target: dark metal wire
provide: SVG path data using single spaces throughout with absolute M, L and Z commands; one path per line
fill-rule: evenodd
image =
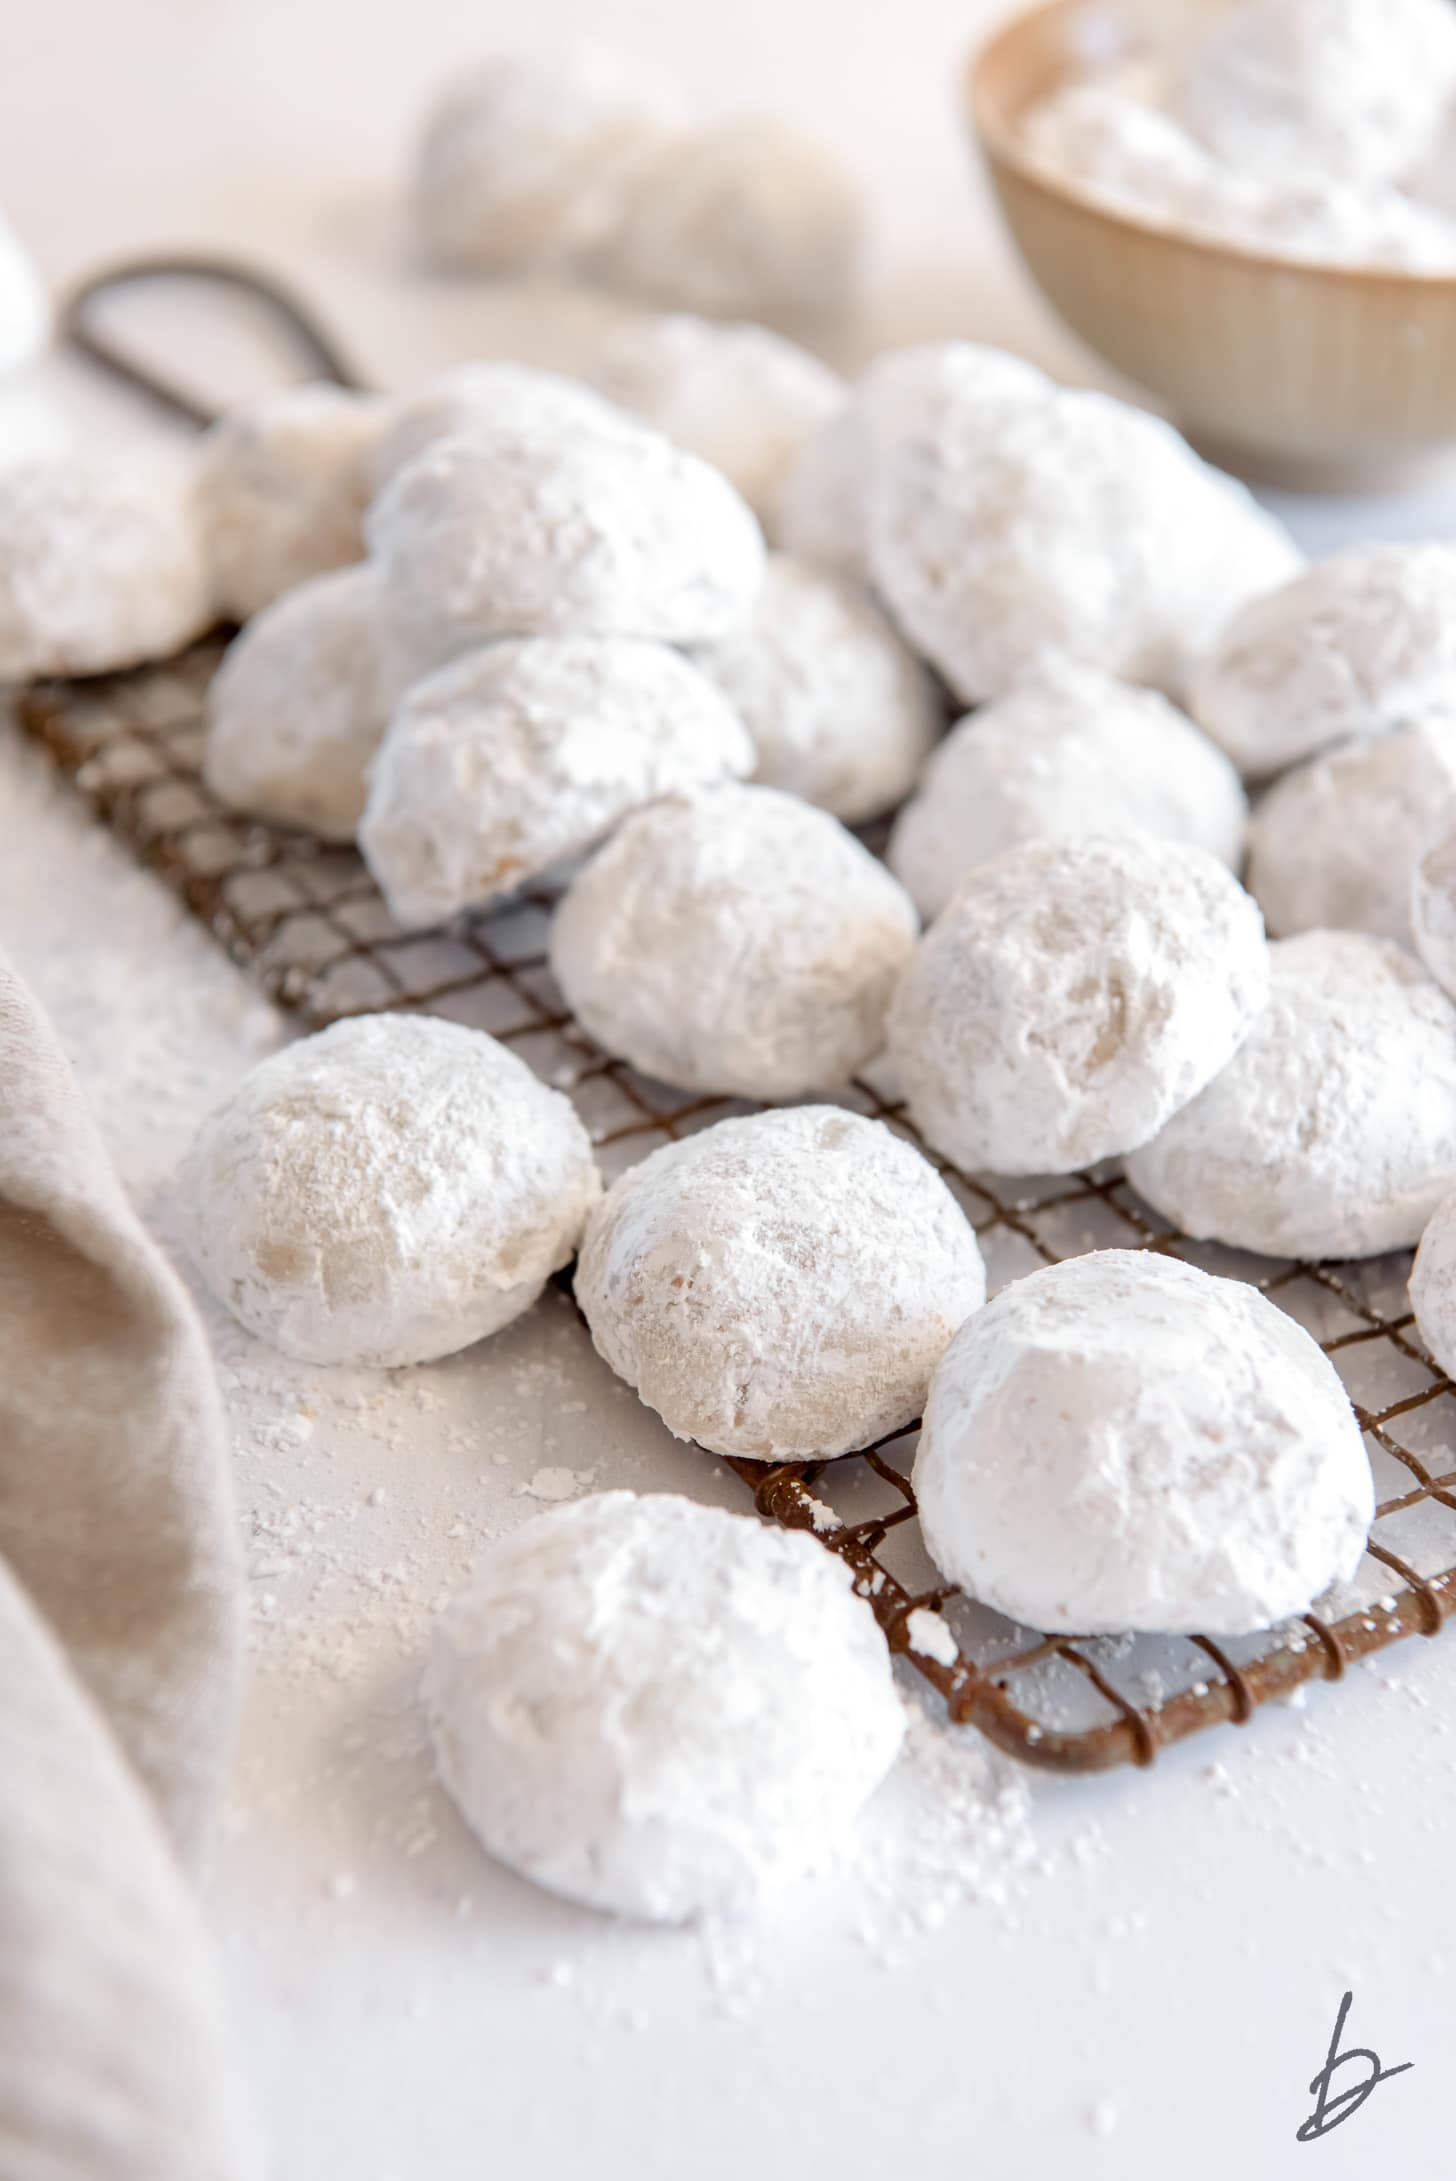
M 222 645 L 212 640 L 172 664 L 94 681 L 36 685 L 21 698 L 20 721 L 113 832 L 161 877 L 268 994 L 313 1028 L 365 1010 L 408 1009 L 442 1013 L 493 1032 L 574 1097 L 609 1168 L 744 1107 L 726 1100 L 681 1097 L 598 1051 L 571 1020 L 550 977 L 544 947 L 551 900 L 541 893 L 428 934 L 400 931 L 355 852 L 244 818 L 214 802 L 200 779 L 204 700 Z M 1254 1643 L 1250 1656 L 1198 1637 L 1188 1684 L 1150 1701 L 1112 1645 L 1069 1638 L 1030 1638 L 1005 1626 L 988 1651 L 960 1639 L 950 1661 L 914 1648 L 912 1616 L 960 1606 L 946 1588 L 918 1592 L 897 1578 L 890 1559 L 914 1527 L 915 1499 L 907 1472 L 916 1426 L 833 1464 L 730 1464 L 767 1518 L 813 1533 L 847 1562 L 890 1643 L 944 1699 L 950 1713 L 1020 1759 L 1054 1771 L 1085 1772 L 1151 1762 L 1162 1748 L 1221 1722 L 1245 1723 L 1257 1709 L 1413 1635 L 1437 1636 L 1456 1608 L 1456 1565 L 1427 1576 L 1397 1546 L 1400 1520 L 1422 1507 L 1450 1523 L 1442 1554 L 1456 1563 L 1456 1431 L 1434 1466 L 1401 1435 L 1433 1414 L 1456 1428 L 1456 1391 L 1412 1340 L 1410 1314 L 1371 1305 L 1358 1267 L 1281 1265 L 1264 1268 L 1259 1285 L 1273 1297 L 1337 1308 L 1347 1327 L 1323 1345 L 1351 1375 L 1376 1351 L 1413 1384 L 1381 1407 L 1356 1407 L 1368 1441 L 1392 1463 L 1404 1489 L 1381 1504 L 1369 1553 L 1391 1576 L 1387 1598 L 1330 1623 L 1313 1614 Z M 1061 1256 L 1068 1217 L 1111 1221 L 1122 1245 L 1175 1253 L 1189 1246 L 1149 1215 L 1122 1180 L 1087 1175 L 1023 1199 L 935 1159 L 985 1241 L 1010 1240 L 1048 1264 Z M 1082 1728 L 1059 1721 L 1047 1677 L 1073 1676 L 1106 1716 Z M 903 1111 L 862 1081 L 850 1102 L 918 1141 Z M 835 1507 L 853 1499 L 853 1520 Z
M 276 276 L 240 262 L 205 254 L 170 253 L 121 261 L 87 276 L 62 299 L 57 317 L 62 338 L 92 363 L 172 416 L 202 429 L 217 420 L 219 412 L 129 352 L 95 325 L 97 304 L 127 290 L 162 283 L 219 289 L 258 305 L 283 330 L 305 366 L 307 376 L 361 391 L 365 385 L 334 338 L 307 304 Z

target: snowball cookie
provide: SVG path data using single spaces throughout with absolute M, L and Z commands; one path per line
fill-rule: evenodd
M 7 221 L 0 217 L 0 378 L 31 364 L 44 346 L 50 332 L 50 310 L 47 292 L 36 266 Z
M 1247 599 L 1283 581 L 1301 562 L 1291 538 L 1243 487 L 1204 464 L 1166 422 L 1099 393 L 1079 390 L 1016 403 L 945 405 L 936 432 L 902 440 L 877 463 L 870 499 L 870 558 L 876 585 L 910 643 L 937 666 L 967 704 L 999 695 L 1052 650 L 1061 650 L 1127 678 L 1179 691 L 1193 661 Z
M 1366 1257 L 1413 1246 L 1441 1197 L 1456 1181 L 1456 1008 L 1401 947 L 1364 934 L 1316 931 L 1273 945 L 1271 999 L 1230 1066 L 1127 1163 L 1128 1177 L 1142 1196 L 1186 1234 L 1274 1256 L 1309 1259 Z
M 805 443 L 783 481 L 772 535 L 787 552 L 861 580 L 868 581 L 867 509 L 874 470 L 887 449 L 909 436 L 935 437 L 945 405 L 992 414 L 1001 401 L 1041 400 L 1052 391 L 1052 382 L 1035 366 L 1008 353 L 962 340 L 911 346 L 882 354 L 859 378 L 842 410 Z
M 758 780 L 821 806 L 851 825 L 879 816 L 906 796 L 942 727 L 942 698 L 933 679 L 901 640 L 886 617 L 858 586 L 828 570 L 772 554 L 752 619 L 740 632 L 696 651 L 697 662 L 744 718 L 756 747 Z
M 681 1088 L 775 1102 L 839 1087 L 882 1049 L 889 1000 L 914 946 L 918 922 L 909 899 L 883 865 L 826 813 L 769 788 L 723 785 L 664 799 L 634 814 L 574 881 L 555 917 L 550 942 L 551 966 L 572 1013 L 600 1046 L 651 1076 Z
M 833 1107 L 802 1106 L 725 1121 L 655 1152 L 612 1184 L 589 1225 L 576 1276 L 576 1293 L 599 1353 L 676 1435 L 718 1454 L 775 1462 L 831 1457 L 870 1445 L 919 1415 L 932 1371 L 956 1327 L 985 1300 L 985 1273 L 974 1231 L 945 1183 L 920 1153 L 885 1125 Z
M 591 375 L 601 393 L 720 470 L 764 521 L 772 514 L 784 475 L 800 447 L 843 404 L 845 383 L 814 355 L 782 335 L 755 323 L 724 325 L 689 315 L 645 318 L 618 328 L 604 345 Z
M 381 399 L 322 383 L 291 387 L 228 413 L 204 435 L 199 449 L 198 498 L 216 607 L 220 616 L 242 622 L 290 587 L 312 576 L 364 558 L 363 519 L 371 494 L 370 461 L 388 409 Z
M 517 272 L 571 265 L 615 227 L 636 171 L 684 121 L 683 101 L 674 87 L 653 70 L 585 40 L 542 52 L 500 53 L 463 72 L 428 115 L 415 162 L 411 193 L 415 227 L 427 254 L 439 264 L 470 271 Z
M 400 469 L 435 442 L 508 427 L 537 433 L 606 426 L 623 421 L 613 406 L 583 383 L 555 372 L 512 361 L 490 360 L 458 365 L 411 396 L 391 402 L 388 421 L 374 446 L 369 469 L 373 491 L 378 494 Z
M 913 1477 L 926 1547 L 941 1570 L 981 1602 L 1048 1634 L 1153 1631 L 1246 1634 L 1303 1611 L 1333 1581 L 1354 1575 L 1374 1516 L 1373 1480 L 1360 1429 L 1336 1370 L 1308 1333 L 1254 1288 L 1152 1252 L 1110 1250 L 1074 1257 L 1015 1281 L 956 1334 L 933 1379 Z
M 1249 0 L 1216 18 L 1205 36 L 1194 45 L 1173 89 L 1172 107 L 1221 159 L 1272 182 L 1375 184 L 1392 181 L 1411 164 L 1435 132 L 1447 102 L 1456 91 L 1456 18 L 1446 0 Z
M 658 434 L 624 421 L 601 429 L 535 431 L 505 427 L 431 445 L 397 473 L 369 513 L 369 545 L 382 566 L 398 638 L 424 666 L 501 636 L 607 634 L 689 643 L 723 636 L 747 619 L 762 581 L 764 550 L 759 527 L 747 506 L 719 474 Z
M 484 1033 L 429 1016 L 394 1014 L 348 1018 L 271 1056 L 202 1124 L 183 1171 L 183 1197 L 192 1253 L 213 1292 L 250 1331 L 290 1355 L 315 1363 L 384 1367 L 425 1361 L 460 1350 L 510 1323 L 535 1301 L 549 1276 L 570 1259 L 601 1187 L 589 1138 L 566 1097 L 545 1087 L 523 1061 Z
M 315 577 L 282 594 L 243 629 L 230 646 L 208 691 L 204 778 L 212 792 L 229 806 L 336 840 L 352 840 L 365 806 L 367 771 L 388 722 L 389 707 L 376 641 L 381 616 L 377 569 L 362 563 Z
M 187 468 L 165 457 L 64 454 L 0 469 L 0 682 L 111 672 L 173 655 L 203 634 L 214 618 Z
M 1051 657 L 1003 696 L 962 720 L 931 756 L 918 792 L 900 814 L 889 841 L 887 859 L 927 921 L 936 918 L 967 875 L 980 864 L 1027 840 L 1134 829 L 1193 844 L 1238 869 L 1248 807 L 1236 772 L 1225 757 L 1167 700 L 1072 659 Z
M 408 926 L 428 925 L 510 893 L 556 863 L 588 850 L 632 809 L 662 794 L 751 771 L 754 751 L 746 730 L 718 691 L 685 659 L 667 647 L 624 638 L 578 637 L 503 642 L 469 653 L 415 685 L 401 702 L 375 761 L 359 845 L 395 916 Z
M 965 1168 L 1011 1174 L 1071 1172 L 1144 1143 L 1223 1069 L 1248 1035 L 1268 993 L 1268 954 L 1258 909 L 1223 865 L 1194 846 L 1129 833 L 1027 842 L 973 871 L 917 949 L 889 1014 L 889 1051 L 917 1126 L 935 1148 Z
M 635 180 L 618 230 L 608 238 L 598 263 L 606 279 L 647 299 L 713 317 L 807 323 L 838 317 L 852 303 L 860 277 L 865 218 L 859 187 L 839 159 L 826 147 L 775 120 L 753 116 L 694 130 L 666 143 Z
M 1422 842 L 1443 811 L 1456 808 L 1456 715 L 1430 718 L 1384 737 L 1347 744 L 1290 771 L 1261 799 L 1249 829 L 1248 885 L 1263 909 L 1269 933 L 1280 938 L 1319 928 L 1358 930 L 1412 945 L 1411 889 Z
M 1268 777 L 1344 739 L 1386 733 L 1431 711 L 1456 712 L 1456 545 L 1426 543 L 1371 545 L 1338 554 L 1249 604 L 1234 618 L 1192 680 L 1191 707 L 1198 720 L 1249 778 Z
M 1408 1290 L 1419 1333 L 1437 1367 L 1449 1377 L 1456 1376 L 1456 1190 L 1444 1197 L 1424 1230 L 1414 1261 Z
M 1410 913 L 1414 947 L 1432 976 L 1447 993 L 1456 998 L 1456 814 L 1448 808 L 1438 814 L 1430 837 L 1417 850 L 1411 878 Z
M 616 1913 L 669 1923 L 750 1910 L 766 1895 L 831 1858 L 898 1753 L 905 1723 L 885 1644 L 844 1563 L 813 1539 L 676 1497 L 609 1492 L 549 1510 L 491 1545 L 472 1586 L 438 1621 L 422 1689 L 443 1781 L 484 1846 L 509 1867 L 556 1894 Z

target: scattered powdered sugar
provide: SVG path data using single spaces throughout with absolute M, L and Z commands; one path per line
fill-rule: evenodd
M 959 1647 L 953 1631 L 940 1613 L 921 1607 L 911 1612 L 905 1623 L 905 1632 L 912 1649 L 949 1667 L 955 1667 L 959 1658 Z
M 575 1470 L 558 1464 L 539 1467 L 530 1479 L 516 1487 L 516 1495 L 548 1503 L 559 1503 L 571 1500 L 591 1488 L 597 1476 L 596 1469 Z
M 1032 1793 L 1028 1777 L 973 1730 L 953 1728 L 933 1718 L 916 1700 L 908 1703 L 906 1739 L 899 1765 L 861 1818 L 858 1841 L 846 1867 L 856 1889 L 855 1926 L 861 1945 L 890 1968 L 910 1958 L 917 1942 L 969 1906 L 1007 1908 L 1028 1881 L 1038 1858 L 1032 1827 Z

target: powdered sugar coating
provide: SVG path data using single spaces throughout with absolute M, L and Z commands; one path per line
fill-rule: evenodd
M 1456 1376 L 1456 1190 L 1444 1197 L 1423 1232 L 1410 1277 L 1409 1292 L 1418 1331 L 1437 1366 L 1449 1376 Z
M 588 850 L 630 811 L 659 795 L 751 771 L 754 751 L 746 730 L 712 683 L 669 647 L 622 638 L 576 637 L 500 642 L 469 653 L 415 685 L 398 708 L 375 762 L 359 844 L 396 917 L 408 925 L 428 925 L 510 893 L 557 862 Z
M 611 1492 L 545 1513 L 492 1545 L 472 1586 L 438 1622 L 423 1690 L 442 1778 L 485 1847 L 512 1868 L 563 1897 L 624 1915 L 669 1922 L 745 1911 L 840 1850 L 858 1812 L 890 1767 L 903 1740 L 904 1716 L 884 1643 L 844 1564 L 810 1538 L 676 1497 Z
M 1413 1246 L 1442 1196 L 1456 1183 L 1456 1008 L 1402 947 L 1364 934 L 1316 931 L 1273 945 L 1270 1002 L 1229 1067 L 1128 1162 L 1128 1176 L 1140 1193 L 1186 1234 L 1274 1256 L 1314 1259 L 1366 1257 Z
M 17 463 L 0 471 L 0 681 L 103 673 L 170 656 L 203 634 L 214 618 L 187 471 L 165 457 L 77 455 Z
M 934 1375 L 913 1477 L 927 1546 L 942 1572 L 1009 1617 L 1050 1633 L 1151 1631 L 1248 1634 L 1306 1609 L 1332 1581 L 1354 1575 L 1374 1514 L 1373 1481 L 1359 1426 L 1337 1373 L 1311 1336 L 1254 1288 L 1150 1252 L 1100 1251 L 1049 1266 L 1011 1284 L 959 1331 Z
M 1429 142 L 1456 87 L 1456 20 L 1444 0 L 1248 0 L 1213 23 L 1192 48 L 1174 83 L 1173 107 L 1203 142 L 1232 166 L 1270 181 L 1370 185 L 1395 180 Z
M 856 584 L 825 570 L 773 553 L 751 621 L 741 631 L 695 653 L 698 665 L 723 691 L 750 729 L 757 752 L 756 780 L 819 805 L 850 825 L 865 822 L 897 804 L 911 788 L 941 729 L 943 700 L 932 678 L 901 640 L 890 621 Z
M 1280 938 L 1319 928 L 1350 929 L 1412 945 L 1411 889 L 1423 841 L 1444 812 L 1456 807 L 1456 716 L 1434 716 L 1385 736 L 1343 745 L 1289 772 L 1262 798 L 1250 826 L 1247 883 L 1262 907 L 1270 933 Z
M 622 420 L 613 407 L 589 387 L 566 375 L 513 361 L 494 359 L 461 364 L 408 397 L 392 401 L 388 420 L 373 449 L 369 471 L 373 492 L 379 494 L 399 470 L 436 442 L 506 428 L 537 433 L 608 427 Z
M 576 40 L 549 51 L 499 53 L 461 73 L 428 115 L 411 178 L 415 227 L 428 254 L 440 264 L 468 270 L 497 272 L 569 267 L 589 254 L 616 228 L 636 175 L 685 121 L 684 103 L 675 87 L 655 71 L 593 42 Z
M 744 117 L 697 128 L 667 142 L 639 173 L 617 230 L 606 239 L 597 264 L 609 281 L 653 301 L 720 318 L 803 324 L 837 317 L 848 307 L 858 286 L 864 221 L 860 189 L 830 149 L 771 118 Z
M 958 1324 L 984 1301 L 985 1275 L 974 1232 L 956 1200 L 927 1160 L 884 1125 L 830 1106 L 787 1108 L 724 1122 L 653 1153 L 614 1182 L 588 1226 L 575 1287 L 599 1353 L 675 1434 L 715 1452 L 771 1462 L 830 1457 L 870 1444 L 918 1415 L 933 1369 Z
M 771 516 L 783 478 L 802 444 L 843 404 L 845 383 L 815 356 L 781 334 L 754 323 L 724 324 L 686 314 L 645 318 L 619 327 L 607 340 L 592 370 L 593 382 L 602 394 L 722 472 L 763 521 Z
M 17 372 L 33 361 L 45 344 L 50 328 L 50 308 L 46 289 L 35 264 L 8 222 L 0 217 L 0 377 Z
M 1026 840 L 1137 829 L 1197 846 L 1238 869 L 1248 807 L 1237 774 L 1222 753 L 1165 698 L 1071 659 L 1051 658 L 997 700 L 964 718 L 930 757 L 919 791 L 899 814 L 886 856 L 927 922 L 939 914 L 968 874 L 979 865 Z
M 203 1125 L 185 1164 L 182 1191 L 192 1253 L 214 1293 L 248 1329 L 288 1354 L 316 1363 L 387 1367 L 449 1355 L 502 1328 L 533 1304 L 550 1274 L 569 1261 L 601 1186 L 589 1139 L 568 1099 L 544 1086 L 523 1061 L 486 1034 L 425 1015 L 350 1017 L 269 1057 Z
M 908 897 L 883 866 L 829 815 L 769 788 L 723 785 L 661 800 L 631 816 L 573 883 L 554 918 L 550 962 L 569 1008 L 597 1043 L 643 1072 L 681 1088 L 772 1101 L 838 1088 L 881 1050 L 889 998 L 913 948 L 918 923 Z
M 203 436 L 198 453 L 197 495 L 216 608 L 222 618 L 245 621 L 284 591 L 314 575 L 361 560 L 364 554 L 363 521 L 370 494 L 370 461 L 388 410 L 383 400 L 321 383 L 287 388 L 229 412 Z
M 788 553 L 864 582 L 870 575 L 867 535 L 869 493 L 876 467 L 886 452 L 907 436 L 937 437 L 944 407 L 992 414 L 1000 403 L 1040 399 L 1050 392 L 1052 383 L 1036 366 L 1000 350 L 960 340 L 895 349 L 878 357 L 856 381 L 843 408 L 804 444 L 782 484 L 773 535 Z
M 1266 777 L 1345 739 L 1384 734 L 1432 712 L 1456 712 L 1456 547 L 1444 543 L 1370 545 L 1340 553 L 1243 607 L 1195 675 L 1190 700 L 1195 716 L 1249 778 Z
M 234 640 L 208 690 L 204 778 L 214 794 L 233 807 L 338 840 L 352 840 L 365 806 L 367 771 L 388 723 L 389 707 L 375 643 L 381 617 L 378 571 L 363 563 L 317 576 L 291 589 L 261 611 Z
M 919 946 L 890 1011 L 888 1049 L 917 1124 L 929 1143 L 963 1167 L 1009 1174 L 1071 1172 L 1142 1145 L 1225 1067 L 1251 1030 L 1268 994 L 1268 954 L 1258 909 L 1221 863 L 1192 846 L 1131 834 L 1033 841 L 975 869 Z
M 1418 845 L 1412 871 L 1409 903 L 1413 944 L 1425 966 L 1446 993 L 1456 999 L 1456 819 L 1448 808 L 1435 812 L 1428 836 Z
M 500 636 L 612 634 L 691 644 L 724 635 L 747 619 L 762 580 L 764 549 L 757 522 L 726 479 L 658 434 L 625 422 L 601 430 L 531 431 L 507 427 L 433 444 L 398 472 L 369 513 L 369 546 L 382 567 L 397 637 L 423 669 Z
M 1301 561 L 1287 533 L 1243 488 L 1201 462 L 1169 424 L 1099 393 L 1080 391 L 1015 404 L 946 406 L 935 432 L 901 440 L 876 466 L 870 508 L 870 557 L 877 586 L 910 643 L 937 666 L 968 704 L 995 697 L 1055 650 L 1132 679 L 1179 691 L 1195 660 L 1246 600 L 1284 580 Z

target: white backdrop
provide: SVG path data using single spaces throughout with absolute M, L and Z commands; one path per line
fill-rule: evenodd
M 402 1592 L 401 1625 L 457 1575 L 474 1519 L 518 1520 L 521 1487 L 543 1463 L 598 1467 L 598 1480 L 717 1490 L 594 1365 L 572 1323 L 548 1311 L 519 1334 L 431 1373 L 350 1374 L 327 1394 L 214 1318 L 237 1442 L 263 1652 L 213 1904 L 282 2181 L 476 2181 L 482 2174 L 795 2181 L 816 2168 L 853 2181 L 922 2161 L 947 2174 L 1279 2181 L 1316 2164 L 1327 2181 L 1398 2168 L 1411 2181 L 1450 2181 L 1445 2115 L 1456 1913 L 1441 1860 L 1453 1808 L 1456 1642 L 1411 1649 L 1307 1706 L 1164 1759 L 1152 1779 L 1126 1775 L 1038 1794 L 1037 1837 L 1050 1862 L 1014 1915 L 967 1909 L 890 1970 L 852 1945 L 854 1903 L 815 1888 L 788 1905 L 769 1938 L 769 1991 L 739 2018 L 716 2005 L 690 1943 L 620 1934 L 542 1899 L 484 1863 L 422 1787 L 409 1642 L 349 1652 L 348 1606 L 360 1584 Z M 962 140 L 956 77 L 988 0 L 597 0 L 533 0 L 529 9 L 438 0 L 3 0 L 0 16 L 0 202 L 57 278 L 116 251 L 179 244 L 246 248 L 305 280 L 386 384 L 447 354 L 533 338 L 515 305 L 427 282 L 403 266 L 392 206 L 419 103 L 452 64 L 528 23 L 537 38 L 586 27 L 673 64 L 713 108 L 764 103 L 819 129 L 855 164 L 873 198 L 877 247 L 865 344 L 942 330 L 1005 339 L 1072 376 L 1090 373 L 1011 267 Z M 166 1175 L 200 1109 L 279 1033 L 232 972 L 7 740 L 0 749 L 0 932 L 59 1019 L 132 1189 L 166 1235 Z M 1357 2035 L 1416 2068 L 1325 2144 L 1294 2143 L 1343 1988 L 1355 1984 Z M 1450 503 L 1429 493 L 1419 503 L 1292 511 L 1307 538 L 1445 527 Z

